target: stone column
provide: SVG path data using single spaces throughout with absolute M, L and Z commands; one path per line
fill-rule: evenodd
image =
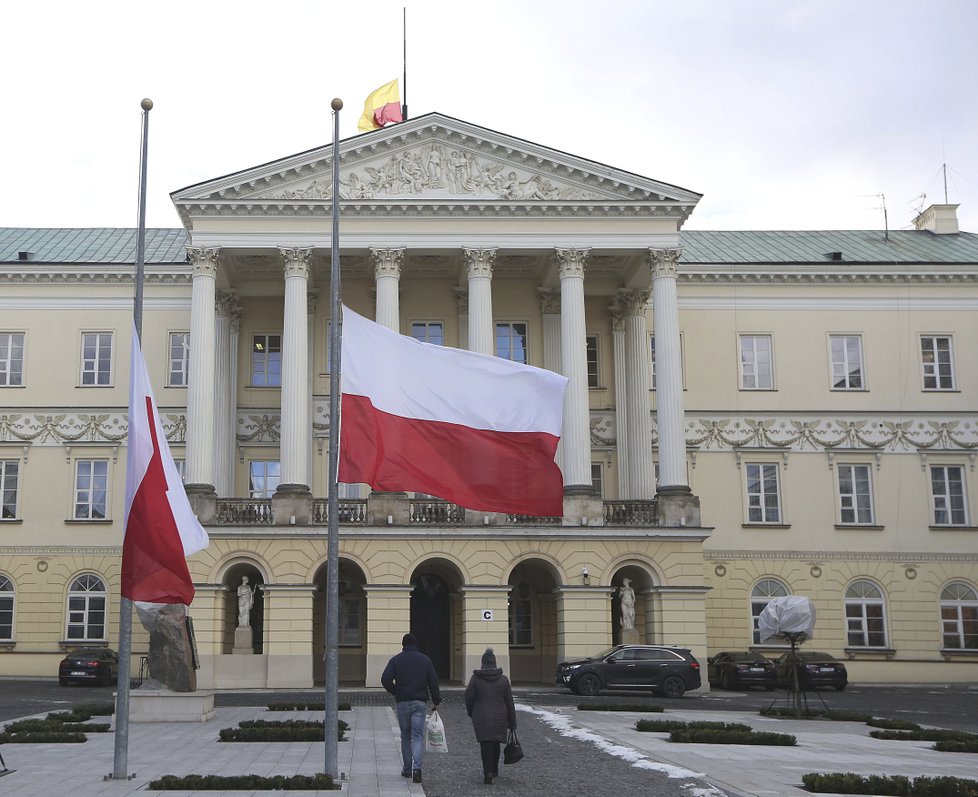
M 559 294 L 551 290 L 543 289 L 538 289 L 538 296 L 541 308 L 543 327 L 543 367 L 558 373 L 562 373 L 561 346 L 561 311 Z M 555 456 L 555 461 L 562 472 L 564 471 L 563 460 L 564 441 L 561 437 Z
M 493 648 L 496 655 L 498 665 L 507 673 L 511 672 L 509 658 L 508 598 L 511 589 L 510 585 L 494 586 L 467 585 L 462 588 L 463 596 L 463 614 L 464 638 L 462 672 L 466 674 L 465 680 L 470 672 L 481 667 L 481 656 L 487 647 Z
M 282 499 L 311 497 L 307 470 L 311 433 L 309 418 L 308 377 L 306 372 L 308 360 L 308 315 L 307 292 L 312 252 L 310 248 L 281 248 L 280 252 L 284 261 L 285 291 L 282 356 L 281 415 L 281 435 L 280 448 L 281 482 L 273 498 Z M 300 500 L 283 503 L 273 501 L 273 514 L 276 524 L 289 523 L 293 515 L 297 524 L 308 523 L 311 501 Z
M 458 347 L 464 349 L 468 349 L 469 331 L 468 325 L 469 321 L 468 296 L 468 291 L 460 288 L 455 288 L 454 291 L 456 302 L 458 330 Z
M 235 315 L 240 312 L 234 292 L 223 292 L 217 295 L 215 330 L 215 362 L 214 381 L 215 403 L 214 444 L 214 485 L 218 497 L 234 497 L 233 476 L 234 417 L 237 411 L 234 399 L 236 391 L 232 381 L 232 361 L 231 330 Z
M 563 469 L 565 489 L 583 493 L 593 494 L 591 475 L 589 402 L 587 378 L 586 337 L 584 291 L 584 275 L 589 249 L 558 248 L 555 253 L 559 270 L 561 293 L 560 338 L 561 362 L 563 373 L 569 379 L 564 398 L 563 441 Z
M 401 651 L 401 641 L 404 634 L 410 631 L 410 597 L 414 587 L 410 585 L 392 585 L 372 584 L 363 586 L 367 599 L 367 628 L 369 632 L 366 639 L 366 667 L 365 686 L 370 687 L 379 686 L 382 673 L 390 657 Z
M 309 410 L 309 427 L 310 443 L 307 447 L 307 460 L 306 467 L 311 489 L 315 480 L 315 474 L 312 438 L 314 431 L 315 410 L 314 397 L 316 367 L 315 359 L 317 292 L 309 292 L 307 296 L 307 338 L 308 342 L 307 363 L 307 398 Z
M 374 269 L 376 288 L 376 301 L 375 318 L 376 322 L 400 334 L 399 303 L 399 280 L 405 252 L 404 248 L 394 249 L 380 249 L 370 248 L 370 255 Z
M 645 291 L 623 291 L 618 294 L 624 326 L 625 360 L 626 425 L 628 468 L 628 477 L 626 498 L 634 500 L 652 500 L 655 495 L 655 474 L 651 448 L 652 434 L 651 408 L 649 402 L 650 374 L 650 352 L 646 316 L 649 294 Z
M 659 457 L 659 526 L 700 526 L 698 498 L 692 495 L 688 485 L 677 289 L 677 266 L 680 249 L 649 249 L 649 258 L 653 282 L 653 322 L 656 350 L 656 404 Z
M 626 387 L 625 362 L 625 327 L 620 305 L 618 301 L 609 308 L 612 328 L 615 393 L 616 457 L 618 480 L 618 499 L 629 499 L 629 486 L 628 455 L 629 444 L 627 428 L 628 399 Z
M 492 304 L 492 270 L 494 265 L 496 249 L 463 248 L 463 255 L 467 271 L 469 303 L 468 346 L 469 350 L 491 355 L 495 355 L 495 334 Z
M 186 463 L 187 482 L 185 488 L 202 523 L 211 522 L 214 516 L 214 405 L 215 341 L 215 297 L 219 250 L 187 247 L 192 269 L 192 288 L 187 432 Z

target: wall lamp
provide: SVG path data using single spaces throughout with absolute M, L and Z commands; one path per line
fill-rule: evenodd
M 584 566 L 581 573 L 582 579 L 584 585 L 589 585 L 590 581 L 590 577 L 589 572 L 587 566 Z

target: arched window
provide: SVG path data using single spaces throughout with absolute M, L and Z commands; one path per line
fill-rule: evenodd
M 92 574 L 82 574 L 71 583 L 68 594 L 67 627 L 67 641 L 104 641 L 106 637 L 106 589 L 104 583 L 99 577 Z
M 965 582 L 956 581 L 949 584 L 942 590 L 940 598 L 940 608 L 942 624 L 943 649 L 978 650 L 978 592 Z
M 782 583 L 775 579 L 763 579 L 757 583 L 751 591 L 750 606 L 752 621 L 752 644 L 761 644 L 758 624 L 760 615 L 771 599 L 777 597 L 783 597 L 790 594 L 788 588 Z
M 13 640 L 14 596 L 15 598 L 13 581 L 0 573 L 0 640 Z
M 887 643 L 886 637 L 885 604 L 882 590 L 874 583 L 868 580 L 856 580 L 847 588 L 845 596 L 845 611 L 847 627 L 847 645 L 851 647 L 886 647 Z

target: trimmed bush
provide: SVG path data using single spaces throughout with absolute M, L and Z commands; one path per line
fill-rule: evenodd
M 889 730 L 916 731 L 922 730 L 921 726 L 916 723 L 907 720 L 895 719 L 870 718 L 872 719 L 865 721 L 868 726 Z
M 325 721 L 305 720 L 281 720 L 277 721 L 271 720 L 248 720 L 239 722 L 238 728 L 316 728 L 321 729 L 325 727 Z M 343 720 L 338 720 L 338 726 L 341 731 L 345 731 L 349 729 L 349 724 Z
M 872 715 L 846 710 L 822 710 L 810 709 L 802 711 L 799 716 L 795 709 L 784 706 L 763 708 L 758 712 L 764 716 L 782 717 L 792 719 L 826 719 L 836 721 L 867 722 L 873 719 Z
M 671 732 L 679 730 L 714 730 L 751 732 L 750 726 L 740 723 L 730 723 L 703 721 L 689 723 L 678 720 L 637 720 L 636 725 L 636 730 L 644 732 Z
M 113 715 L 115 706 L 112 702 L 106 702 L 102 703 L 97 703 L 81 704 L 76 706 L 74 710 L 79 711 L 86 712 L 92 716 L 109 716 Z
M 84 743 L 87 739 L 84 733 L 72 732 L 29 731 L 12 734 L 6 733 L 0 734 L 0 743 L 22 744 L 41 743 Z
M 831 709 L 824 714 L 827 719 L 835 721 L 868 722 L 874 719 L 872 715 L 854 711 Z
M 969 741 L 978 740 L 978 735 L 969 732 L 963 731 L 936 729 L 924 729 L 917 731 L 891 731 L 883 730 L 871 731 L 869 735 L 874 738 L 883 740 L 922 741 Z
M 978 738 L 971 739 L 951 740 L 952 739 L 939 740 L 934 744 L 933 749 L 944 752 L 973 753 L 978 753 Z
M 288 790 L 340 790 L 341 786 L 333 783 L 332 777 L 323 773 L 310 776 L 268 776 L 250 775 L 228 776 L 206 775 L 190 775 L 181 777 L 170 775 L 164 775 L 160 778 L 149 783 L 149 790 L 163 791 L 168 790 L 180 791 L 213 790 L 221 791 L 240 790 L 262 791 L 273 790 L 283 791 Z
M 271 711 L 325 711 L 325 702 L 289 702 L 287 703 L 273 703 L 267 705 L 267 709 Z M 340 702 L 337 707 L 338 711 L 351 711 L 351 705 L 347 702 Z
M 664 708 L 660 705 L 650 704 L 639 705 L 635 704 L 627 704 L 598 703 L 594 704 L 583 704 L 576 706 L 579 711 L 594 711 L 654 713 L 663 712 Z
M 912 780 L 903 776 L 887 776 L 883 775 L 863 776 L 852 773 L 809 773 L 802 778 L 805 788 L 812 792 L 825 792 L 843 794 L 888 795 L 895 797 L 978 797 L 978 781 L 947 777 L 919 777 Z
M 47 715 L 47 719 L 64 723 L 78 723 L 88 721 L 93 715 L 86 710 L 76 708 L 68 711 L 58 712 L 52 712 Z
M 796 737 L 788 734 L 734 730 L 701 729 L 691 728 L 676 730 L 671 732 L 668 741 L 678 743 L 734 744 L 751 745 L 791 746 L 796 745 Z

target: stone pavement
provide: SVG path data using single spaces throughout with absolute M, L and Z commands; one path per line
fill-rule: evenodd
M 526 759 L 489 786 L 483 786 L 477 776 L 478 750 L 462 706 L 451 703 L 443 705 L 450 747 L 455 744 L 464 758 L 451 760 L 428 754 L 426 784 L 418 785 L 400 777 L 398 730 L 391 706 L 358 706 L 339 715 L 352 725 L 338 751 L 344 797 L 444 797 L 473 794 L 547 794 L 551 797 L 578 794 L 571 782 L 556 794 L 550 786 L 543 792 L 544 773 L 558 761 L 550 751 L 564 739 L 574 740 L 576 754 L 587 771 L 645 772 L 651 788 L 654 771 L 669 777 L 669 793 L 692 797 L 804 795 L 800 776 L 813 771 L 849 771 L 863 774 L 948 775 L 976 778 L 978 755 L 938 753 L 927 742 L 881 741 L 867 736 L 871 729 L 860 723 L 772 719 L 750 712 L 704 710 L 691 701 L 677 701 L 661 714 L 581 712 L 576 709 L 520 704 L 519 724 L 535 742 Z M 218 731 L 248 719 L 294 719 L 317 716 L 300 712 L 271 712 L 259 707 L 218 708 L 216 718 L 206 723 L 151 723 L 130 725 L 128 760 L 133 779 L 126 781 L 103 780 L 113 767 L 114 733 L 90 734 L 86 744 L 0 745 L 0 753 L 13 773 L 0 777 L 0 795 L 12 797 L 158 795 L 270 795 L 274 792 L 150 792 L 147 783 L 163 774 L 312 774 L 323 771 L 323 743 L 254 744 L 218 742 Z M 694 745 L 668 743 L 665 734 L 637 732 L 633 727 L 640 716 L 689 720 L 707 719 L 749 723 L 754 729 L 796 734 L 798 747 Z M 612 794 L 612 778 L 589 780 L 588 797 Z

